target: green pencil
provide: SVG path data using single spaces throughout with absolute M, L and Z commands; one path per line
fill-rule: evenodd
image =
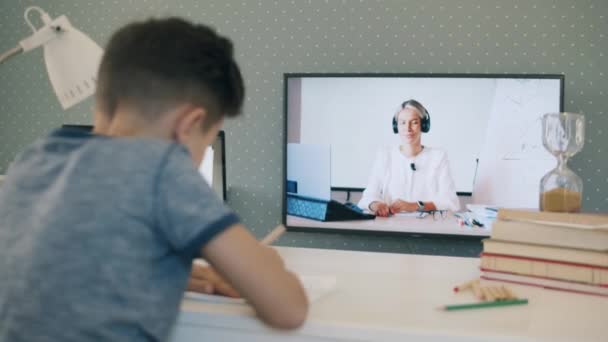
M 490 301 L 486 302 L 472 303 L 465 304 L 447 305 L 440 308 L 447 311 L 470 309 L 474 309 L 492 307 L 506 306 L 515 305 L 522 305 L 528 303 L 528 299 L 511 299 L 513 300 Z

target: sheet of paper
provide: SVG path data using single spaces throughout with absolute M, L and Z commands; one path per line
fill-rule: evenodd
M 420 212 L 400 212 L 393 215 L 403 217 L 416 217 L 420 216 Z
M 307 296 L 309 303 L 313 303 L 322 297 L 335 289 L 337 281 L 335 276 L 322 275 L 324 276 L 298 275 L 298 276 L 301 281 Z M 191 299 L 210 303 L 227 304 L 235 304 L 242 305 L 247 303 L 244 298 L 232 298 L 223 296 L 203 294 L 187 291 L 184 296 L 184 299 Z
M 186 291 L 184 295 L 184 299 L 190 299 L 195 300 L 212 303 L 225 304 L 246 304 L 245 300 L 242 298 L 234 298 L 217 295 L 212 295 L 199 293 L 188 291 Z
M 474 213 L 477 217 L 496 218 L 498 209 L 495 207 L 487 205 L 477 204 L 466 204 L 466 208 L 470 211 Z M 495 210 L 487 209 L 491 208 Z

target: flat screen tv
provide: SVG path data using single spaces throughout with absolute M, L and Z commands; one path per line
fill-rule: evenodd
M 365 198 L 372 195 L 394 202 L 400 199 L 407 203 L 436 202 L 440 214 L 420 208 L 429 215 L 452 222 L 453 212 L 466 210 L 467 205 L 538 209 L 539 179 L 555 165 L 555 160 L 541 145 L 541 118 L 543 114 L 563 111 L 564 75 L 495 74 L 284 74 L 285 110 L 285 168 L 284 221 L 289 228 L 338 229 L 385 231 L 429 232 L 422 221 L 405 221 L 392 225 L 388 224 L 392 216 L 371 218 L 368 214 L 374 214 Z M 419 135 L 421 150 L 415 155 L 409 154 L 409 124 L 419 125 L 424 130 Z M 406 122 L 403 105 L 416 114 Z M 455 193 L 449 205 L 445 203 L 446 192 Z M 398 212 L 399 216 L 408 216 L 408 212 Z M 411 212 L 412 217 L 421 213 Z

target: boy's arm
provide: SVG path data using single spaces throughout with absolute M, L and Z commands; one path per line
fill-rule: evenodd
M 249 302 L 262 320 L 268 324 L 277 328 L 290 329 L 299 327 L 305 320 L 308 309 L 308 302 L 303 289 L 297 277 L 292 273 L 285 269 L 283 261 L 274 249 L 261 244 L 240 224 L 235 224 L 216 236 L 203 247 L 202 252 L 203 257 Z

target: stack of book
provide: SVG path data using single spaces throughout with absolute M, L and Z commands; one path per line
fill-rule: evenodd
M 608 297 L 608 215 L 537 212 L 519 210 L 501 209 L 492 227 L 491 238 L 483 240 L 483 251 L 481 255 L 481 263 L 482 279 L 501 281 L 520 284 Z

